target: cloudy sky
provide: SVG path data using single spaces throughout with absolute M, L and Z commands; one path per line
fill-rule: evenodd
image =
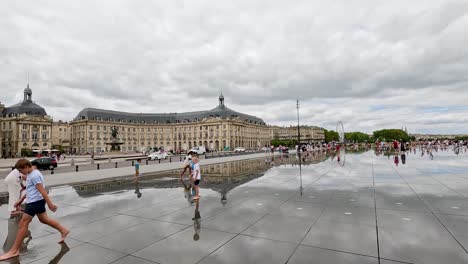
M 376 129 L 408 127 L 410 133 L 468 133 L 468 0 L 330 0 L 261 1 L 247 0 L 225 1 L 192 0 L 182 1 L 115 0 L 43 1 L 3 0 L 0 9 L 0 101 L 8 106 L 21 101 L 28 76 L 34 99 L 56 120 L 72 120 L 82 108 L 90 107 L 135 112 L 182 112 L 211 109 L 217 105 L 220 91 L 225 95 L 226 105 L 235 110 L 263 118 L 268 124 L 289 125 L 296 123 L 296 98 L 300 100 L 301 123 L 334 129 L 337 121 L 343 121 L 346 131 L 371 132 Z

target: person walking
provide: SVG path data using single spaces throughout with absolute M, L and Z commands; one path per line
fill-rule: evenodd
M 195 195 L 193 198 L 194 200 L 198 200 L 199 198 L 199 186 L 201 179 L 201 173 L 200 166 L 198 163 L 199 159 L 198 156 L 195 155 L 192 159 L 192 177 L 193 187 L 195 190 Z
M 20 199 L 20 195 L 23 188 L 22 183 L 21 173 L 15 168 L 8 174 L 4 180 L 5 184 L 7 184 L 8 192 L 9 196 L 8 203 L 8 210 L 10 213 L 10 217 L 12 217 L 20 213 L 20 211 L 15 207 L 15 203 Z
M 26 197 L 26 208 L 19 224 L 19 227 L 13 247 L 6 253 L 0 256 L 0 261 L 5 260 L 19 256 L 21 247 L 24 239 L 28 234 L 28 228 L 33 218 L 37 215 L 40 222 L 53 228 L 60 232 L 61 237 L 58 243 L 63 243 L 70 232 L 70 230 L 61 225 L 61 224 L 47 215 L 45 206 L 46 204 L 53 213 L 59 208 L 52 202 L 45 189 L 44 178 L 42 174 L 36 169 L 34 169 L 30 161 L 26 159 L 19 159 L 15 165 L 15 167 L 21 174 L 26 175 L 26 196 L 21 198 L 15 205 L 16 206 L 21 204 Z
M 18 226 L 20 221 L 22 212 L 20 208 L 21 205 L 16 205 L 16 202 L 21 198 L 21 193 L 25 188 L 23 184 L 23 175 L 15 168 L 8 174 L 4 181 L 7 184 L 9 196 L 8 206 L 8 210 L 10 213 L 10 217 L 8 220 L 8 233 L 5 241 L 3 247 L 4 252 L 9 251 L 12 247 L 14 243 L 18 230 Z M 28 239 L 24 243 L 22 246 L 27 245 L 32 238 L 30 231 L 28 229 L 27 234 Z
M 192 154 L 190 151 L 184 160 L 183 165 L 183 170 L 180 176 L 180 180 L 183 181 L 183 177 L 186 171 L 189 170 L 189 177 L 191 174 L 191 168 L 192 158 Z
M 135 170 L 135 181 L 138 181 L 139 179 L 140 169 L 141 159 L 139 159 L 141 158 L 137 159 L 135 165 L 134 164 Z

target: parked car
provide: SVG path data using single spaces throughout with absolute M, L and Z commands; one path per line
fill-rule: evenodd
M 201 155 L 206 153 L 206 149 L 205 146 L 197 146 L 199 147 L 194 147 L 188 151 L 190 152 L 197 153 L 195 154 Z
M 42 158 L 38 158 L 31 160 L 31 162 L 35 162 L 37 164 L 37 168 L 40 170 L 44 170 L 48 169 L 51 170 L 57 167 L 57 162 L 55 159 L 48 157 L 40 157 Z
M 156 153 L 152 153 L 148 155 L 148 160 L 156 160 L 167 159 L 168 156 L 166 152 L 154 152 Z
M 234 149 L 234 152 L 245 152 L 246 150 L 247 149 L 240 147 L 238 147 Z

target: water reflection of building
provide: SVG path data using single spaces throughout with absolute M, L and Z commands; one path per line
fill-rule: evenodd
M 224 205 L 228 202 L 227 193 L 231 190 L 241 185 L 259 177 L 263 176 L 264 173 L 272 167 L 271 164 L 258 159 L 246 160 L 226 163 L 216 164 L 204 167 L 202 167 L 202 177 L 205 179 L 206 187 L 220 193 L 220 202 Z
M 271 164 L 265 164 L 262 158 L 252 160 L 239 161 L 202 166 L 201 165 L 203 182 L 202 188 L 211 188 L 223 184 L 230 187 L 229 190 L 241 184 L 262 176 L 264 172 L 271 168 Z M 102 190 L 103 191 L 127 189 L 134 189 L 133 177 L 129 177 L 98 182 L 90 182 L 73 185 L 73 188 L 81 195 L 85 195 Z M 159 173 L 140 175 L 139 188 L 173 188 L 182 187 L 179 178 L 181 170 L 174 170 L 174 171 Z
M 299 164 L 298 158 L 294 155 L 286 155 L 274 156 L 266 155 L 264 159 L 245 160 L 241 161 L 226 163 L 212 165 L 202 168 L 202 175 L 207 181 L 206 187 L 219 192 L 221 196 L 221 202 L 223 205 L 227 203 L 228 197 L 228 192 L 240 185 L 246 183 L 263 175 L 268 170 L 274 166 L 291 165 Z M 318 163 L 323 161 L 328 157 L 324 154 L 315 154 L 303 158 L 301 164 L 305 166 Z
M 299 164 L 296 155 L 271 156 L 267 154 L 268 162 L 263 158 L 208 165 L 202 165 L 202 174 L 203 182 L 201 187 L 211 189 L 220 193 L 222 203 L 227 201 L 227 193 L 231 190 L 243 184 L 260 177 L 267 171 L 274 166 L 289 165 Z M 72 186 L 80 196 L 88 196 L 101 191 L 124 190 L 135 190 L 135 185 L 133 182 L 133 176 L 128 178 L 114 179 L 108 181 L 79 184 Z M 170 172 L 158 173 L 147 175 L 142 175 L 141 174 L 138 189 L 150 188 L 176 188 L 181 187 L 179 176 L 182 170 L 176 170 Z M 327 158 L 324 154 L 321 155 L 317 154 L 303 158 L 301 164 L 305 166 L 323 161 Z

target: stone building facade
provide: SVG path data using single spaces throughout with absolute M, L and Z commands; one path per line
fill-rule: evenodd
M 320 142 L 325 139 L 324 129 L 316 126 L 300 126 L 300 137 L 301 143 L 309 143 Z M 283 127 L 273 126 L 272 129 L 273 132 L 272 139 L 287 140 L 297 140 L 298 134 L 297 126 Z
M 0 158 L 4 157 L 3 152 L 3 130 L 1 129 L 1 125 L 2 125 L 0 121 Z M 0 102 L 0 119 L 3 119 L 3 116 L 1 115 L 4 109 L 5 109 L 5 105 Z
M 123 152 L 144 151 L 149 151 L 162 148 L 166 150 L 181 151 L 190 149 L 196 146 L 204 146 L 208 149 L 216 151 L 232 150 L 239 146 L 248 149 L 256 149 L 270 144 L 272 139 L 297 139 L 297 127 L 289 127 L 267 126 L 263 120 L 257 117 L 237 112 L 226 107 L 224 103 L 224 96 L 220 94 L 218 106 L 210 110 L 194 112 L 161 114 L 152 114 L 132 113 L 90 108 L 85 108 L 70 122 L 54 122 L 44 109 L 32 101 L 32 92 L 28 84 L 24 92 L 24 101 L 10 107 L 6 107 L 0 103 L 0 156 L 5 157 L 12 157 L 19 156 L 22 148 L 28 148 L 38 152 L 50 150 L 57 145 L 62 146 L 65 151 L 75 153 L 108 152 L 111 148 L 111 133 L 114 128 L 118 131 L 117 140 L 122 143 L 119 150 Z M 302 142 L 320 141 L 324 139 L 323 128 L 303 126 L 301 130 Z
M 189 149 L 196 146 L 204 146 L 208 149 L 218 151 L 243 147 L 249 149 L 255 149 L 261 146 L 269 144 L 271 139 L 271 127 L 266 125 L 262 119 L 234 111 L 224 105 L 224 97 L 221 93 L 219 99 L 219 105 L 214 109 L 203 111 L 182 113 L 154 114 L 131 113 L 88 108 L 82 110 L 70 124 L 71 136 L 71 151 L 79 153 L 110 151 L 111 129 L 116 128 L 118 132 L 118 140 L 124 143 L 120 146 L 122 152 L 137 151 L 147 151 L 162 148 L 166 150 L 180 151 Z
M 20 156 L 22 148 L 32 149 L 38 152 L 42 150 L 49 150 L 52 146 L 51 134 L 52 130 L 52 119 L 41 106 L 32 101 L 32 90 L 30 89 L 28 84 L 26 89 L 24 91 L 24 98 L 22 102 L 9 107 L 0 106 L 0 122 L 1 154 L 4 158 Z
M 52 142 L 53 146 L 62 146 L 64 150 L 64 151 L 69 152 L 70 150 L 70 141 L 71 135 L 69 126 L 68 122 L 64 122 L 60 120 L 57 122 L 53 122 L 52 127 Z

